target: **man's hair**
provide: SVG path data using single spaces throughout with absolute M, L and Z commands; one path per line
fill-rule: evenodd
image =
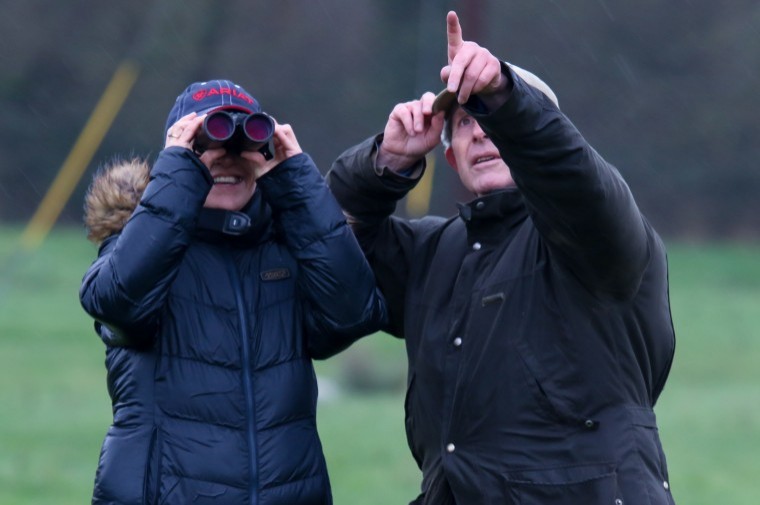
M 453 130 L 452 119 L 454 114 L 459 107 L 459 104 L 455 102 L 446 111 L 444 117 L 444 124 L 443 129 L 441 133 L 441 142 L 444 148 L 446 149 L 450 148 Z

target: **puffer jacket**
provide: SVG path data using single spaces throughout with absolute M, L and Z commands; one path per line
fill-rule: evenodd
M 419 179 L 407 178 L 374 165 L 375 137 L 343 153 L 327 176 L 333 193 L 349 215 L 388 303 L 391 333 L 405 339 L 409 365 L 406 418 L 409 446 L 423 473 L 422 492 L 414 503 L 428 505 L 673 505 L 666 462 L 653 409 L 667 379 L 674 353 L 675 339 L 669 307 L 667 261 L 663 243 L 636 206 L 632 194 L 617 170 L 598 155 L 551 101 L 512 73 L 515 88 L 503 107 L 488 112 L 475 97 L 466 105 L 509 167 L 518 188 L 491 193 L 460 206 L 459 215 L 448 219 L 430 216 L 409 221 L 392 215 L 396 204 Z
M 254 504 L 263 505 L 328 504 L 332 502 L 329 479 L 316 426 L 317 385 L 311 358 L 325 358 L 343 349 L 360 336 L 376 330 L 384 315 L 383 301 L 376 290 L 372 274 L 340 210 L 310 158 L 305 153 L 286 160 L 258 180 L 254 197 L 242 214 L 201 208 L 212 183 L 208 170 L 191 151 L 180 148 L 162 150 L 150 172 L 145 164 L 124 162 L 98 174 L 87 196 L 86 221 L 93 241 L 103 240 L 97 259 L 84 276 L 79 299 L 106 345 L 107 383 L 113 406 L 113 422 L 105 436 L 95 480 L 93 504 Z

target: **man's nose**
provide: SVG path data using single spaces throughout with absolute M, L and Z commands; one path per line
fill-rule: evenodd
M 475 121 L 473 125 L 472 131 L 473 139 L 477 141 L 483 140 L 488 138 L 488 136 L 482 129 L 478 122 Z

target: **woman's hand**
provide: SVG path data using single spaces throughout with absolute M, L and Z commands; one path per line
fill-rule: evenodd
M 242 151 L 241 157 L 251 162 L 254 168 L 255 178 L 257 179 L 282 162 L 296 155 L 303 153 L 301 149 L 291 125 L 287 124 L 280 124 L 275 121 L 275 128 L 272 140 L 274 151 L 272 159 L 266 160 L 263 154 L 258 151 Z
M 192 150 L 196 135 L 205 118 L 205 114 L 200 116 L 193 112 L 181 118 L 168 129 L 165 144 L 165 148 L 176 146 L 186 148 Z

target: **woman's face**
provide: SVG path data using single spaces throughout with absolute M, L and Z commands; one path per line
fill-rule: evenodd
M 239 211 L 250 201 L 256 186 L 252 162 L 243 158 L 237 153 L 227 153 L 220 157 L 215 159 L 206 152 L 200 156 L 201 161 L 208 167 L 214 182 L 203 207 L 235 211 Z

